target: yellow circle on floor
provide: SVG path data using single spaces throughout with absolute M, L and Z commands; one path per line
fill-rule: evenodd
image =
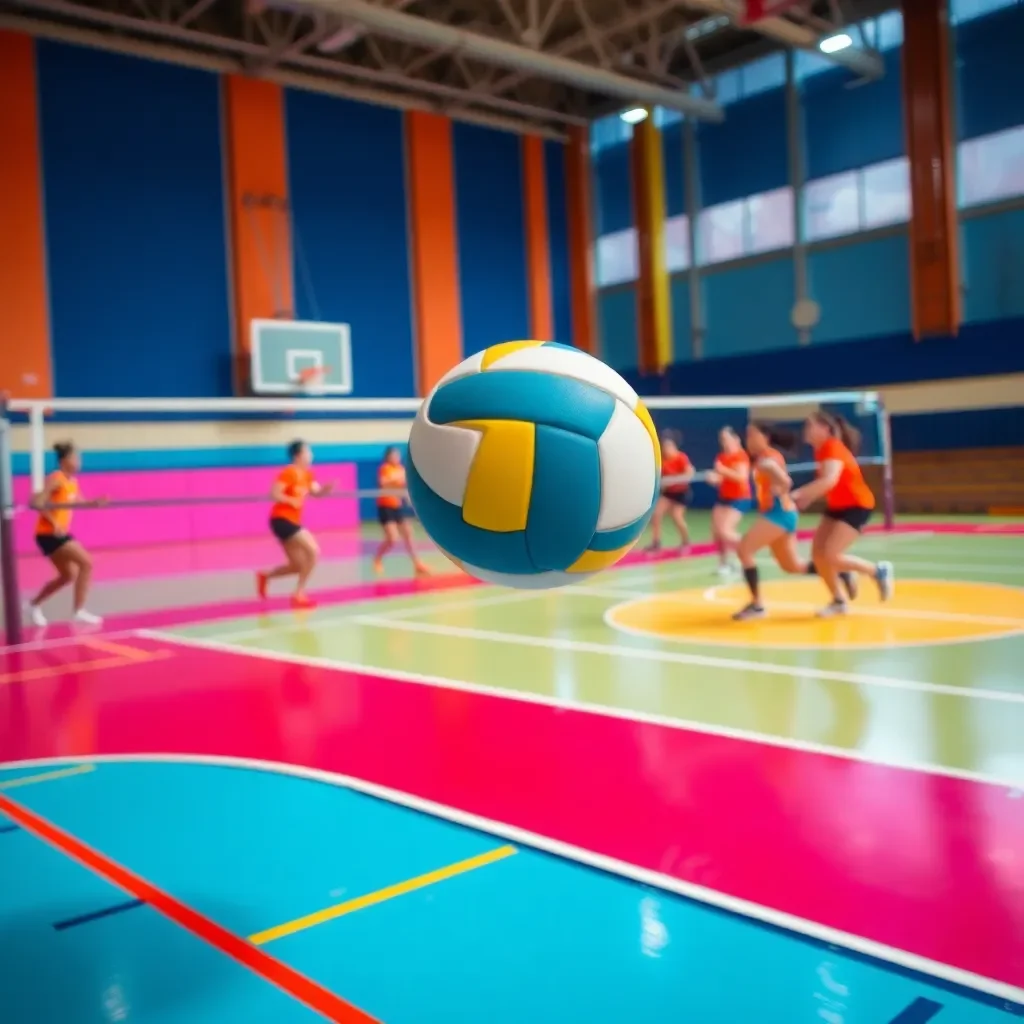
M 823 619 L 816 614 L 829 600 L 821 580 L 811 576 L 762 582 L 760 595 L 768 613 L 763 619 L 735 623 L 731 616 L 750 601 L 745 583 L 728 583 L 701 589 L 651 595 L 614 606 L 604 616 L 609 625 L 624 632 L 678 642 L 713 645 L 794 648 L 849 648 L 939 644 L 991 639 L 1024 631 L 1024 589 L 986 583 L 933 580 L 898 580 L 895 597 L 882 604 L 872 579 L 860 579 L 860 593 L 845 616 Z

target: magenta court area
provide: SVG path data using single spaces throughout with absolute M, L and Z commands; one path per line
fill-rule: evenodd
M 0 1003 L 5 1021 L 278 1024 L 319 1019 L 349 1022 L 691 1021 L 874 1024 L 998 1024 L 1024 1014 L 1024 595 L 1024 537 L 1016 525 L 991 521 L 922 521 L 864 537 L 861 553 L 897 563 L 897 596 L 883 608 L 867 585 L 846 620 L 819 621 L 820 583 L 766 573 L 767 620 L 733 624 L 742 589 L 718 580 L 709 556 L 642 558 L 562 592 L 514 592 L 442 575 L 428 583 L 350 583 L 314 612 L 260 612 L 188 622 L 197 610 L 114 616 L 101 631 L 27 642 L 0 655 Z

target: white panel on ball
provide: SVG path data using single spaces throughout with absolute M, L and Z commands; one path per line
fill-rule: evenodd
M 655 490 L 657 471 L 655 450 L 649 433 L 640 418 L 622 403 L 617 401 L 613 414 L 598 443 L 602 482 L 600 509 L 597 525 L 599 531 L 618 529 L 634 522 L 649 511 Z
M 462 506 L 471 467 L 483 435 L 478 431 L 455 426 L 432 423 L 426 416 L 427 402 L 419 410 L 410 435 L 409 446 L 410 458 L 420 476 L 432 491 L 447 502 L 458 506 Z
M 458 364 L 446 373 L 438 382 L 435 389 L 453 380 L 482 371 L 482 365 L 486 350 L 481 350 Z
M 527 575 L 517 575 L 494 572 L 463 563 L 464 571 L 488 584 L 518 589 L 537 590 L 556 588 L 582 582 L 595 574 L 589 572 L 573 573 L 550 571 Z
M 632 409 L 638 403 L 638 395 L 618 373 L 605 364 L 583 352 L 572 349 L 544 346 L 516 350 L 492 363 L 486 372 L 493 372 L 497 370 L 530 370 L 569 377 L 588 383 L 618 398 Z

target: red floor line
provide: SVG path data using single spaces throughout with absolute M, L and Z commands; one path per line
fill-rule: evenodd
M 144 902 L 198 938 L 212 946 L 327 1019 L 338 1024 L 381 1024 L 377 1020 L 272 956 L 222 927 L 42 817 L 0 793 L 0 811 L 27 831 L 135 898 Z

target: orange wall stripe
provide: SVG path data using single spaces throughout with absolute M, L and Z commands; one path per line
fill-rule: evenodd
M 524 204 L 524 214 L 529 292 L 531 338 L 541 340 L 554 340 L 551 274 L 551 261 L 547 209 L 544 145 L 542 138 L 525 135 L 522 140 L 522 153 Z
M 415 315 L 416 349 L 419 393 L 426 396 L 442 375 L 463 359 L 457 239 L 452 125 L 449 119 L 425 112 L 411 111 L 406 114 L 406 152 L 412 281 Z
M 28 35 L 0 30 L 0 160 L 0 308 L 3 312 L 3 341 L 0 345 L 0 390 L 10 391 L 16 397 L 39 398 L 52 396 L 52 375 L 49 336 L 49 319 L 43 205 L 34 41 Z
M 235 352 L 238 359 L 236 386 L 247 391 L 248 375 L 249 326 L 252 319 L 294 314 L 290 218 L 285 205 L 288 200 L 286 140 L 283 91 L 278 84 L 234 75 L 224 78 L 224 128 L 226 147 L 235 340 Z M 282 205 L 264 205 L 268 200 L 276 200 Z
M 566 161 L 567 215 L 569 242 L 570 284 L 573 333 L 572 343 L 586 352 L 595 353 L 597 348 L 594 281 L 592 260 L 593 234 L 590 176 L 589 130 L 582 126 L 572 126 L 569 131 L 569 141 L 566 148 Z
M 903 92 L 904 116 L 909 162 L 912 209 L 910 225 L 910 260 L 912 327 L 915 338 L 957 334 L 961 319 L 958 227 L 955 190 L 955 141 L 953 137 L 948 16 L 945 0 L 904 0 Z

